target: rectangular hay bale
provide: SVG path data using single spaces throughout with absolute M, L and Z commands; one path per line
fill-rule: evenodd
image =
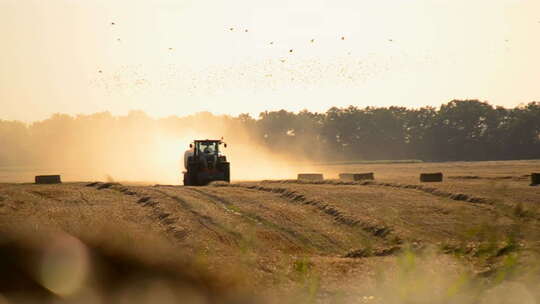
M 339 179 L 342 180 L 350 181 L 369 180 L 374 180 L 374 173 L 372 172 L 368 172 L 370 173 L 340 173 L 339 175 Z
M 443 173 L 439 172 L 435 173 L 421 173 L 420 176 L 420 181 L 423 182 L 442 182 L 443 180 Z
M 57 184 L 61 183 L 61 176 L 59 175 L 38 175 L 40 176 L 35 176 L 35 183 L 38 184 Z
M 531 185 L 540 185 L 540 173 L 531 173 Z
M 298 174 L 297 179 L 300 180 L 319 181 L 320 181 L 324 180 L 323 175 L 324 174 L 314 173 L 300 173 L 302 174 Z

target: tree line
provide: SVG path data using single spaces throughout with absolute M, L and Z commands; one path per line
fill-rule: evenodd
M 533 102 L 512 108 L 497 107 L 477 100 L 454 100 L 438 107 L 425 107 L 414 109 L 394 106 L 388 107 L 360 107 L 331 108 L 324 113 L 316 113 L 305 110 L 296 113 L 283 110 L 262 112 L 256 119 L 245 113 L 235 117 L 223 115 L 218 116 L 205 112 L 183 117 L 174 116 L 155 119 L 140 111 L 132 111 L 126 116 L 115 116 L 107 112 L 88 115 L 75 115 L 56 114 L 45 120 L 28 124 L 16 121 L 0 121 L 0 166 L 30 166 L 44 164 L 54 165 L 58 163 L 67 164 L 100 162 L 112 157 L 126 155 L 135 160 L 157 145 L 160 138 L 172 139 L 193 136 L 224 137 L 230 142 L 260 146 L 272 152 L 323 161 L 420 159 L 426 161 L 496 160 L 540 158 L 540 102 Z
M 333 107 L 324 113 L 312 113 L 304 110 L 296 114 L 286 111 L 268 112 L 261 113 L 258 120 L 251 120 L 247 117 L 239 117 L 253 125 L 259 138 L 263 138 L 266 145 L 283 149 L 296 149 L 297 153 L 303 153 L 314 157 L 323 156 L 330 159 L 350 160 L 403 159 L 418 159 L 428 161 L 496 160 L 540 158 L 540 102 L 533 102 L 510 109 L 475 100 L 454 100 L 437 108 L 429 107 L 410 109 L 403 107 L 372 107 L 360 108 L 353 106 L 342 108 Z

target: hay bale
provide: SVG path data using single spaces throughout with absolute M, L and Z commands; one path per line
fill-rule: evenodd
M 322 181 L 324 178 L 323 179 L 323 174 L 315 173 L 301 173 L 300 175 L 299 173 L 297 179 L 300 180 L 318 181 Z
M 61 179 L 60 175 L 42 175 L 38 176 L 35 176 L 35 183 L 38 184 L 57 184 L 61 183 Z
M 420 181 L 423 182 L 442 182 L 443 180 L 443 173 L 439 172 L 437 173 L 421 173 L 420 176 Z
M 540 173 L 531 173 L 531 185 L 540 185 Z
M 374 180 L 374 173 L 372 172 L 368 172 L 370 173 L 340 173 L 339 175 L 339 179 L 342 180 L 350 181 L 369 180 Z

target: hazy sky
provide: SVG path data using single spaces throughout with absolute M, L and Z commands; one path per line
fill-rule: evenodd
M 155 116 L 184 115 L 200 111 L 234 114 L 278 109 L 323 111 L 332 106 L 375 106 L 398 105 L 414 107 L 429 105 L 437 106 L 452 99 L 476 98 L 507 106 L 540 99 L 540 0 L 534 0 L 274 0 L 270 1 L 238 0 L 0 0 L 0 119 L 33 121 L 57 112 L 73 114 L 107 111 L 120 115 L 137 108 Z

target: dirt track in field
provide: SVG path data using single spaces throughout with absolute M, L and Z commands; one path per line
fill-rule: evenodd
M 382 273 L 399 273 L 404 253 L 411 251 L 420 254 L 431 252 L 426 264 L 445 273 L 459 273 L 465 269 L 476 277 L 496 277 L 499 270 L 505 268 L 506 258 L 519 251 L 528 263 L 539 252 L 540 230 L 538 206 L 538 188 L 525 185 L 522 177 L 493 181 L 492 177 L 467 178 L 458 176 L 441 183 L 421 184 L 413 180 L 353 182 L 327 181 L 323 182 L 267 181 L 212 185 L 204 187 L 123 185 L 116 183 L 69 183 L 57 185 L 0 184 L 0 230 L 7 234 L 43 234 L 60 231 L 74 236 L 87 244 L 98 243 L 106 248 L 121 248 L 128 251 L 144 251 L 139 256 L 156 257 L 179 261 L 196 261 L 210 273 L 220 276 L 240 278 L 241 286 L 248 286 L 261 294 L 289 294 L 296 289 L 304 297 L 315 287 L 318 301 L 332 302 L 338 294 L 350 300 L 372 293 Z

